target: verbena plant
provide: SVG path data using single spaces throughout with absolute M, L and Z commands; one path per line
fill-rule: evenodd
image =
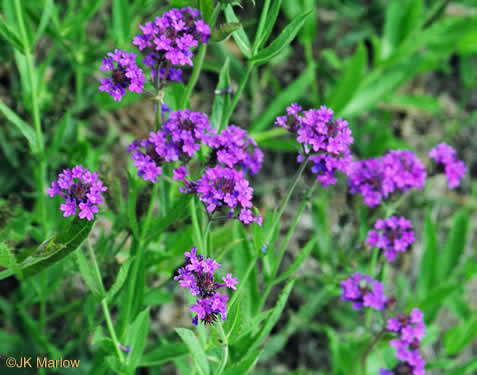
M 0 101 L 0 110 L 8 122 L 0 139 L 6 163 L 2 167 L 3 192 L 11 193 L 18 180 L 34 189 L 19 203 L 12 197 L 0 202 L 2 283 L 20 281 L 13 293 L 1 299 L 0 309 L 7 323 L 1 333 L 0 352 L 13 356 L 42 353 L 52 359 L 80 357 L 79 373 L 102 374 L 158 373 L 172 362 L 180 374 L 247 374 L 283 350 L 288 339 L 298 331 L 313 333 L 327 344 L 322 374 L 418 375 L 439 370 L 446 374 L 471 374 L 477 370 L 475 358 L 459 364 L 452 357 L 468 348 L 477 335 L 476 315 L 464 298 L 463 288 L 477 272 L 474 255 L 462 261 L 474 198 L 453 216 L 449 234 L 439 237 L 435 210 L 443 203 L 454 209 L 460 202 L 456 193 L 435 200 L 420 198 L 438 174 L 445 174 L 449 192 L 459 188 L 467 170 L 455 149 L 442 140 L 429 141 L 427 154 L 418 154 L 392 135 L 388 126 L 357 127 L 351 121 L 379 103 L 438 111 L 439 103 L 431 96 L 393 95 L 406 81 L 441 64 L 454 52 L 461 57 L 464 80 L 472 88 L 469 56 L 476 52 L 476 17 L 444 18 L 445 2 L 393 1 L 387 6 L 383 34 L 375 34 L 367 24 L 353 55 L 342 61 L 331 48 L 315 53 L 313 43 L 319 34 L 314 0 L 265 0 L 256 5 L 257 19 L 248 20 L 247 33 L 235 12 L 240 3 L 232 0 L 174 1 L 161 11 L 152 0 L 112 0 L 112 19 L 97 16 L 103 1 L 59 5 L 53 1 L 4 1 L 0 32 L 8 44 L 21 80 L 11 87 L 23 98 L 22 112 L 31 120 L 31 125 L 12 109 L 16 103 Z M 129 108 L 138 101 L 156 116 L 146 136 L 137 139 L 108 128 L 106 137 L 87 135 L 87 111 Z M 287 192 L 270 210 L 260 206 L 254 194 L 267 160 L 262 148 L 294 153 L 297 174 L 289 178 Z M 304 71 L 277 93 L 260 113 L 255 106 L 260 100 L 259 80 L 279 61 L 286 61 L 294 40 L 304 52 Z M 192 323 L 156 327 L 157 309 L 171 303 L 180 286 L 188 290 L 180 302 Z M 202 113 L 191 108 L 191 98 L 204 71 L 218 73 L 212 106 Z M 337 240 L 331 227 L 329 201 L 346 196 L 346 209 L 354 225 Z M 311 212 L 314 227 L 292 259 L 285 254 L 305 212 Z M 111 173 L 112 145 L 126 137 L 130 143 L 119 148 L 130 159 L 124 173 Z M 230 122 L 248 87 L 251 104 L 248 130 Z M 413 266 L 413 279 L 396 265 L 409 257 L 417 238 L 424 243 L 419 265 Z M 436 318 L 444 304 L 460 321 L 444 331 Z M 355 22 L 368 9 L 356 4 L 339 8 L 347 22 Z M 285 321 L 281 320 L 292 292 L 305 301 Z M 107 24 L 101 41 L 89 37 L 86 25 L 99 21 Z M 65 106 L 53 127 L 47 112 L 56 105 Z M 74 80 L 74 94 L 61 97 L 61 87 Z M 49 39 L 48 52 L 38 56 L 36 45 Z M 11 173 L 21 169 L 23 162 L 30 171 L 13 180 Z M 223 46 L 233 39 L 241 58 Z M 60 52 L 69 69 L 62 71 L 55 59 Z M 78 291 L 78 272 L 89 293 Z M 41 373 L 74 371 L 69 369 L 37 369 Z M 320 272 L 306 271 L 307 265 L 319 263 Z M 205 59 L 209 47 L 216 62 Z M 284 220 L 285 213 L 292 214 L 291 224 Z M 56 79 L 47 81 L 50 68 Z M 287 25 L 274 25 L 287 17 Z M 429 356 L 431 346 L 439 355 Z

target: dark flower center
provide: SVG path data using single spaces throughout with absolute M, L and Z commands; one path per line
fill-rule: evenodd
M 115 84 L 119 84 L 121 87 L 126 88 L 130 83 L 130 79 L 126 76 L 126 72 L 124 68 L 125 67 L 119 67 L 115 69 L 114 69 L 112 73 L 112 80 Z
M 88 187 L 84 185 L 80 182 L 77 182 L 79 183 L 73 185 L 70 190 L 73 197 L 75 199 L 79 201 L 83 201 L 86 197 L 86 195 L 88 191 Z
M 403 363 L 399 363 L 394 370 L 394 373 L 397 375 L 411 375 L 413 371 L 412 367 L 406 362 L 401 362 Z

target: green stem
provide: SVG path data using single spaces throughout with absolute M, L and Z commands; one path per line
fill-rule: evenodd
M 32 106 L 33 122 L 37 144 L 37 149 L 39 165 L 37 188 L 39 192 L 38 202 L 41 218 L 41 225 L 44 237 L 46 237 L 48 228 L 47 212 L 46 207 L 46 165 L 44 149 L 44 143 L 41 125 L 40 112 L 37 91 L 37 81 L 34 72 L 35 70 L 33 57 L 30 44 L 26 30 L 20 0 L 15 0 L 15 9 L 23 45 L 28 75 L 31 87 L 31 102 Z
M 195 201 L 194 199 L 191 199 L 190 203 L 190 207 L 191 219 L 194 232 L 195 238 L 196 243 L 199 244 L 199 252 L 204 256 L 208 255 L 207 254 L 207 250 L 205 246 L 204 248 L 204 240 L 200 226 L 198 218 L 196 206 Z
M 107 306 L 106 298 L 103 298 L 101 302 L 103 313 L 105 317 L 108 329 L 110 333 L 112 341 L 113 341 L 116 352 L 120 361 L 120 362 L 124 362 L 124 358 L 120 348 L 120 344 L 115 332 L 114 328 L 109 311 L 108 304 Z
M 311 187 L 310 187 L 301 203 L 301 204 L 296 214 L 293 222 L 285 238 L 282 243 L 280 248 L 278 257 L 276 262 L 273 268 L 265 290 L 263 293 L 259 303 L 259 307 L 258 312 L 262 309 L 274 285 L 274 279 L 278 271 L 283 257 L 290 239 L 298 223 L 299 219 L 311 197 L 314 190 L 317 185 L 318 180 L 316 180 Z
M 270 0 L 265 0 L 262 10 L 255 38 L 252 49 L 252 56 L 254 56 L 258 51 L 262 42 L 261 38 L 264 27 L 267 22 L 267 17 L 270 4 Z
M 194 62 L 194 67 L 188 84 L 185 90 L 180 108 L 184 109 L 186 106 L 190 96 L 196 84 L 203 65 L 204 60 L 207 48 L 207 44 L 203 43 L 200 47 L 197 57 Z M 212 30 L 215 25 L 221 7 L 221 3 L 218 1 L 212 13 L 209 26 Z
M 241 290 L 245 284 L 252 270 L 255 266 L 259 255 L 257 252 L 251 260 L 244 274 L 241 278 L 241 280 L 237 288 L 234 292 L 232 297 L 228 305 L 230 310 L 232 307 L 239 295 Z
M 226 336 L 221 323 L 220 323 L 216 325 L 220 337 L 223 342 L 224 354 L 221 363 L 216 372 L 215 375 L 221 375 L 223 372 L 226 366 L 228 358 L 228 341 L 227 336 Z
M 266 239 L 265 245 L 269 246 L 272 237 L 279 222 L 295 188 L 303 173 L 308 161 L 308 156 L 302 163 L 294 178 L 293 182 L 288 191 L 286 196 L 279 209 L 278 213 L 273 222 Z
M 149 205 L 143 225 L 141 230 L 140 237 L 138 241 L 136 259 L 134 259 L 133 266 L 131 273 L 129 284 L 128 292 L 128 296 L 125 313 L 121 332 L 124 334 L 125 328 L 129 322 L 132 307 L 133 303 L 134 295 L 139 276 L 138 273 L 140 265 L 144 256 L 146 245 L 146 236 L 149 229 L 152 216 L 152 213 L 158 190 L 159 182 L 157 181 L 153 184 L 153 188 L 150 199 Z
M 367 358 L 370 353 L 375 346 L 379 341 L 386 331 L 384 327 L 376 336 L 371 343 L 367 348 L 363 354 L 360 359 L 362 375 L 367 375 Z
M 95 254 L 92 248 L 88 242 L 87 246 L 93 265 L 94 274 L 96 278 L 97 282 L 101 289 L 102 300 L 101 304 L 103 312 L 111 338 L 114 344 L 120 362 L 124 362 L 123 354 L 120 349 L 119 342 L 112 322 L 107 303 L 105 290 L 98 264 L 96 258 Z
M 232 114 L 244 89 L 248 80 L 248 78 L 254 67 L 253 63 L 249 61 L 247 64 L 247 67 L 245 73 L 242 77 L 241 81 L 237 90 L 229 107 L 226 113 L 224 117 L 223 115 L 222 121 L 220 127 L 222 129 L 224 129 L 226 125 L 227 125 Z

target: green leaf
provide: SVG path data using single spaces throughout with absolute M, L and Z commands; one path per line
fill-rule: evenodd
M 277 55 L 292 42 L 298 32 L 303 25 L 306 19 L 312 12 L 312 9 L 299 15 L 294 19 L 285 27 L 277 38 L 268 46 L 262 50 L 257 54 L 251 58 L 252 63 L 260 65 L 267 62 Z
M 467 346 L 472 343 L 477 336 L 477 315 L 474 311 L 473 317 L 459 325 L 450 329 L 444 336 L 444 347 L 448 355 L 454 355 L 458 353 L 462 350 Z
M 240 334 L 242 323 L 242 298 L 243 300 L 242 293 L 235 302 L 230 308 L 228 314 L 227 319 L 224 324 L 224 330 L 229 342 L 233 342 L 236 337 Z
M 23 273 L 13 252 L 6 243 L 0 241 L 0 265 L 8 268 L 19 280 L 23 280 Z
M 396 65 L 388 69 L 377 69 L 367 76 L 346 106 L 339 114 L 344 117 L 356 115 L 364 111 L 369 109 L 379 101 L 385 99 L 386 95 L 391 95 L 397 88 L 416 74 L 420 66 L 424 62 L 416 57 L 412 62 L 408 61 L 404 64 Z
M 435 281 L 438 270 L 437 268 L 438 252 L 438 242 L 436 229 L 430 213 L 426 217 L 424 225 L 423 252 L 421 260 L 419 276 L 417 283 L 417 292 L 420 299 L 424 298 L 427 294 L 435 285 Z
M 129 11 L 129 0 L 113 0 L 112 8 L 113 26 L 114 34 L 117 38 L 117 41 L 120 46 L 124 45 L 124 44 L 128 37 L 129 33 L 129 28 L 131 23 Z
M 242 28 L 235 31 L 232 35 L 237 45 L 245 57 L 250 58 L 251 56 L 251 44 L 245 31 Z M 229 3 L 226 7 L 224 12 L 227 22 L 232 23 L 240 23 L 231 5 Z
M 8 23 L 6 22 L 2 16 L 0 16 L 0 33 L 1 37 L 11 44 L 12 46 L 20 52 L 23 53 L 25 52 L 23 44 L 21 40 L 17 36 L 19 33 L 12 29 Z
M 281 293 L 275 305 L 269 318 L 265 322 L 263 327 L 253 339 L 249 344 L 246 349 L 246 353 L 248 353 L 256 351 L 260 345 L 270 333 L 273 328 L 277 322 L 281 315 L 294 285 L 296 278 L 292 278 L 294 279 L 289 280 L 284 288 Z
M 265 16 L 263 20 L 264 26 L 260 35 L 256 35 L 257 41 L 254 43 L 256 44 L 255 51 L 259 50 L 267 41 L 272 31 L 277 19 L 279 11 L 281 6 L 282 0 L 273 0 L 270 8 Z M 260 21 L 262 22 L 262 17 Z
M 383 102 L 397 108 L 402 109 L 411 108 L 431 113 L 436 113 L 440 111 L 441 107 L 439 100 L 434 97 L 430 95 L 395 95 L 385 98 Z
M 150 232 L 152 232 L 148 237 L 148 241 L 155 238 L 167 229 L 171 225 L 184 216 L 185 212 L 189 206 L 189 203 L 193 195 L 187 194 L 181 194 L 174 202 L 173 206 L 170 209 L 165 217 L 153 219 L 151 222 L 151 228 L 155 228 Z
M 92 293 L 97 296 L 101 298 L 103 297 L 101 291 L 101 286 L 99 285 L 93 272 L 94 272 L 93 268 L 89 265 L 86 256 L 80 251 L 76 253 L 76 258 L 81 275 L 84 281 Z
M 216 88 L 214 101 L 212 109 L 212 113 L 210 118 L 210 122 L 213 127 L 219 130 L 220 125 L 228 107 L 230 103 L 230 96 L 227 91 L 229 87 L 230 83 L 230 77 L 229 73 L 230 63 L 230 59 L 227 57 L 224 64 L 221 69 L 219 77 L 219 81 Z
M 226 370 L 223 374 L 226 375 L 243 375 L 250 374 L 253 369 L 255 366 L 259 358 L 263 351 L 264 350 L 258 350 L 251 354 L 248 358 L 241 361 L 237 364 L 227 369 Z
M 137 366 L 141 360 L 144 350 L 149 330 L 149 308 L 139 313 L 135 320 L 130 326 L 128 330 L 127 339 L 128 344 L 131 345 L 131 351 L 128 358 L 128 366 L 130 370 L 134 370 Z
M 295 272 L 297 271 L 299 267 L 303 264 L 310 254 L 314 247 L 318 239 L 316 236 L 315 238 L 311 239 L 300 252 L 293 262 L 288 268 L 288 269 L 279 275 L 273 282 L 275 284 L 287 279 Z
M 387 8 L 386 18 L 384 28 L 381 53 L 381 58 L 384 59 L 391 55 L 398 46 L 405 40 L 409 38 L 414 31 L 419 27 L 422 20 L 422 0 L 394 0 Z
M 9 121 L 18 128 L 18 129 L 27 140 L 33 153 L 37 153 L 37 140 L 34 132 L 32 128 L 26 123 L 14 112 L 0 100 L 0 110 L 7 119 Z
M 315 66 L 309 66 L 305 71 L 300 74 L 300 76 L 287 87 L 282 90 L 278 94 L 267 107 L 265 111 L 252 123 L 250 132 L 257 132 L 262 131 L 273 124 L 276 117 L 284 112 L 286 107 L 295 101 L 306 95 L 306 90 L 313 82 L 315 71 Z
M 89 221 L 75 217 L 73 221 L 67 225 L 66 229 L 45 241 L 26 259 L 19 265 L 25 278 L 35 275 L 47 268 L 55 264 L 78 248 L 81 244 L 88 236 L 94 224 L 94 221 Z M 0 274 L 0 280 L 13 274 L 5 271 Z
M 356 50 L 355 54 L 351 57 L 341 73 L 338 83 L 335 86 L 327 102 L 327 106 L 333 109 L 338 114 L 348 103 L 353 97 L 358 89 L 366 69 L 366 65 L 367 59 L 366 50 L 363 44 L 360 44 Z
M 229 23 L 218 25 L 215 27 L 211 34 L 210 42 L 214 42 L 215 43 L 223 41 L 229 38 L 232 34 L 234 32 L 242 28 L 241 24 L 237 22 L 231 22 L 233 23 Z
M 205 22 L 208 23 L 210 22 L 210 19 L 213 12 L 214 6 L 214 0 L 199 0 L 199 8 Z
M 119 292 L 127 278 L 129 270 L 130 267 L 133 261 L 134 257 L 130 257 L 126 262 L 121 265 L 118 275 L 114 283 L 107 293 L 107 298 L 108 302 L 111 302 L 116 294 Z
M 456 268 L 463 253 L 464 252 L 469 224 L 469 217 L 464 211 L 460 211 L 454 216 L 448 239 L 445 245 L 442 253 L 439 257 L 439 280 L 444 281 L 451 277 L 452 271 Z
M 418 306 L 424 313 L 427 322 L 431 323 L 434 319 L 437 313 L 443 305 L 444 300 L 453 293 L 459 290 L 459 285 L 454 282 L 445 282 L 447 283 L 442 283 L 433 288 L 418 305 Z M 413 305 L 415 305 L 415 301 L 412 301 Z
M 161 345 L 156 349 L 143 355 L 140 363 L 138 367 L 149 367 L 158 366 L 162 364 L 182 357 L 188 354 L 189 350 L 185 344 L 175 343 L 166 343 Z
M 183 328 L 176 328 L 175 330 L 184 342 L 188 348 L 191 354 L 197 369 L 201 375 L 208 375 L 210 370 L 206 354 L 203 348 L 200 344 L 195 334 L 191 330 Z
M 136 204 L 137 196 L 136 179 L 134 175 L 127 170 L 128 176 L 128 188 L 129 186 L 128 195 L 128 213 L 129 223 L 131 228 L 134 236 L 137 240 L 140 237 L 136 214 Z
M 477 358 L 476 358 L 469 361 L 465 364 L 461 366 L 459 366 L 449 371 L 442 373 L 442 375 L 475 375 L 475 371 L 477 370 Z

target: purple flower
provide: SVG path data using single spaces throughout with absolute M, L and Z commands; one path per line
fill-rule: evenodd
M 230 168 L 237 167 L 254 175 L 260 170 L 263 159 L 263 153 L 257 146 L 256 142 L 250 137 L 248 135 L 247 131 L 240 128 L 234 125 L 230 125 L 219 134 L 212 138 L 211 144 L 214 148 L 216 153 L 216 158 L 218 162 L 223 164 Z
M 405 150 L 392 150 L 382 157 L 386 176 L 392 181 L 396 189 L 399 189 L 403 193 L 407 192 L 410 188 L 422 189 L 426 180 L 426 171 L 423 164 L 412 151 Z
M 236 289 L 235 285 L 238 283 L 238 279 L 237 278 L 233 278 L 231 273 L 228 273 L 225 278 L 224 276 L 222 279 L 224 282 L 226 287 L 236 290 Z
M 340 118 L 334 119 L 333 111 L 324 106 L 319 109 L 312 109 L 302 112 L 302 108 L 295 104 L 293 104 L 287 108 L 287 116 L 281 116 L 277 117 L 275 124 L 286 129 L 297 136 L 297 141 L 303 146 L 297 161 L 302 162 L 307 155 L 313 164 L 312 172 L 316 174 L 318 179 L 324 187 L 336 183 L 335 171 L 338 170 L 348 174 L 351 165 L 352 159 L 349 148 L 353 141 L 348 123 Z
M 115 101 L 120 101 L 127 87 L 131 92 L 142 93 L 145 80 L 142 70 L 136 65 L 134 53 L 130 53 L 116 49 L 113 53 L 109 52 L 106 57 L 102 61 L 103 65 L 99 68 L 104 72 L 112 71 L 112 76 L 101 80 L 101 85 L 99 86 L 99 90 L 109 93 Z
M 424 186 L 426 175 L 424 166 L 420 160 L 411 151 L 391 151 L 384 156 L 377 158 L 373 158 L 352 163 L 349 175 L 349 190 L 352 195 L 358 193 L 363 196 L 365 204 L 371 207 L 379 205 L 381 201 L 385 200 L 393 193 L 398 191 L 405 193 L 412 188 L 420 189 Z
M 178 270 L 179 274 L 173 278 L 179 281 L 179 285 L 188 289 L 193 296 L 198 296 L 196 304 L 191 306 L 191 311 L 198 313 L 193 319 L 193 323 L 197 326 L 199 318 L 206 324 L 211 324 L 218 320 L 219 313 L 223 321 L 226 319 L 227 309 L 225 304 L 228 300 L 227 295 L 222 295 L 217 291 L 219 288 L 226 287 L 232 289 L 236 289 L 235 285 L 238 283 L 238 279 L 233 277 L 229 272 L 226 277 L 223 277 L 224 283 L 219 283 L 214 280 L 214 273 L 221 265 L 211 258 L 204 259 L 202 255 L 196 255 L 196 248 L 192 248 L 190 252 L 185 252 L 186 264 Z
M 59 195 L 65 198 L 65 202 L 60 205 L 60 209 L 63 213 L 63 217 L 75 216 L 79 207 L 79 219 L 85 218 L 89 221 L 94 220 L 94 214 L 98 212 L 98 205 L 102 203 L 101 193 L 107 190 L 107 187 L 103 185 L 102 181 L 98 179 L 98 174 L 90 172 L 80 165 L 70 169 L 66 169 L 58 175 L 57 181 L 53 181 L 50 188 L 47 189 L 47 194 L 51 197 Z
M 199 11 L 190 7 L 181 9 L 171 9 L 163 13 L 161 17 L 157 17 L 153 22 L 147 22 L 143 25 L 138 26 L 142 32 L 135 36 L 132 43 L 147 54 L 143 63 L 153 69 L 152 81 L 157 84 L 156 75 L 157 69 L 159 68 L 159 77 L 162 84 L 167 81 L 182 81 L 182 71 L 174 66 L 193 65 L 191 58 L 193 57 L 192 49 L 198 45 L 199 41 L 203 43 L 207 43 L 210 37 L 210 28 L 202 19 Z
M 181 191 L 187 193 L 195 193 L 203 203 L 210 214 L 220 211 L 224 211 L 228 218 L 239 218 L 243 223 L 248 224 L 254 222 L 261 225 L 262 221 L 260 216 L 254 217 L 249 209 L 253 206 L 252 202 L 253 188 L 249 187 L 249 183 L 244 177 L 244 172 L 218 165 L 216 167 L 206 169 L 203 175 L 195 182 L 186 182 L 186 188 Z M 237 216 L 236 211 L 240 211 Z
M 462 160 L 457 159 L 456 152 L 452 147 L 445 143 L 441 143 L 429 151 L 429 155 L 438 165 L 439 169 L 443 168 L 446 175 L 448 181 L 448 185 L 449 189 L 454 189 L 460 185 L 460 181 L 463 177 L 466 172 L 466 166 Z
M 342 295 L 341 299 L 347 301 L 351 301 L 353 309 L 360 310 L 363 306 L 373 308 L 377 310 L 384 310 L 387 299 L 384 294 L 384 289 L 382 283 L 379 282 L 366 275 L 357 272 L 346 280 L 341 282 L 342 291 Z
M 385 219 L 378 219 L 373 227 L 377 230 L 369 230 L 366 242 L 372 247 L 376 247 L 384 250 L 384 255 L 388 260 L 389 262 L 393 262 L 397 256 L 399 252 L 405 252 L 407 249 L 415 240 L 412 224 L 411 222 L 403 217 L 392 216 L 392 217 Z
M 395 317 L 389 319 L 387 323 L 387 330 L 396 333 L 399 337 L 390 341 L 390 345 L 396 349 L 396 357 L 399 361 L 397 365 L 391 370 L 387 369 L 380 369 L 380 375 L 399 375 L 403 374 L 410 375 L 425 375 L 425 362 L 419 352 L 420 343 L 425 334 L 425 325 L 423 321 L 423 315 L 421 311 L 414 307 L 410 315 L 399 314 Z
M 363 160 L 352 163 L 351 170 L 349 177 L 349 183 L 350 193 L 353 194 L 359 193 L 363 196 L 365 204 L 371 207 L 378 205 L 383 200 L 387 198 L 390 193 L 394 191 L 394 186 L 391 180 L 387 178 L 383 166 L 382 159 L 375 159 Z
M 128 147 L 128 152 L 132 153 L 131 157 L 138 171 L 138 175 L 145 180 L 149 180 L 154 183 L 159 175 L 162 173 L 162 164 L 166 162 L 172 162 L 180 160 L 184 164 L 190 160 L 200 148 L 201 144 L 208 145 L 215 134 L 208 121 L 207 115 L 199 112 L 193 112 L 187 110 L 171 112 L 168 119 L 163 125 L 161 129 L 156 132 L 151 132 L 149 138 L 141 140 L 141 142 L 135 141 Z M 174 170 L 174 178 L 185 181 L 187 171 L 184 166 Z

